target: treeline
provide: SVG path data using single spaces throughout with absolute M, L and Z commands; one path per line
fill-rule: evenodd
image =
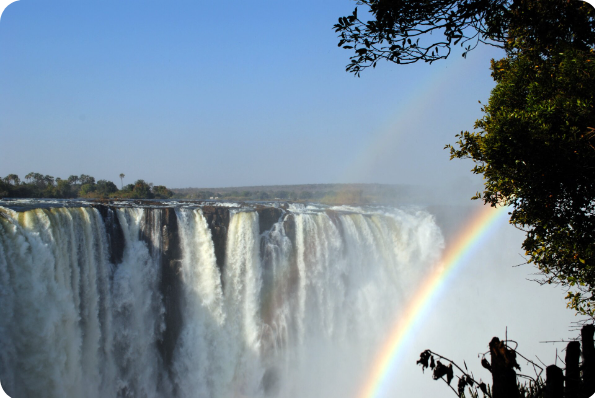
M 200 190 L 193 192 L 184 193 L 176 192 L 176 197 L 184 199 L 200 199 L 204 200 L 219 199 L 235 201 L 268 201 L 272 200 L 293 201 L 305 201 L 338 204 L 362 204 L 368 200 L 363 196 L 363 191 L 350 189 L 342 191 L 314 191 L 259 190 L 252 191 L 250 190 L 225 190 Z
M 392 204 L 422 200 L 424 192 L 419 188 L 408 185 L 371 184 L 303 184 L 299 185 L 279 185 L 220 188 L 173 188 L 175 198 L 186 199 L 246 201 L 262 201 L 275 200 L 305 202 L 315 202 L 327 204 L 353 204 L 386 203 Z
M 23 182 L 17 174 L 10 174 L 0 180 L 0 198 L 6 197 L 15 198 L 116 198 L 139 199 L 166 199 L 173 196 L 173 192 L 164 186 L 155 186 L 140 179 L 133 184 L 126 185 L 120 190 L 112 181 L 104 180 L 96 181 L 94 177 L 83 174 L 79 176 L 71 175 L 67 179 L 55 178 L 51 176 L 33 172 L 26 175 Z

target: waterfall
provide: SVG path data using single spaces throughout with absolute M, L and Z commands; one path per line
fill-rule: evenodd
M 442 235 L 432 216 L 421 210 L 366 207 L 329 207 L 297 204 L 249 205 L 198 205 L 179 202 L 160 206 L 124 204 L 116 206 L 94 204 L 22 209 L 0 206 L 0 381 L 7 394 L 18 397 L 245 397 L 353 396 L 373 353 L 398 314 L 443 248 Z

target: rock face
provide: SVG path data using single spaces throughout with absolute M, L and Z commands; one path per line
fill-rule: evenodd
M 115 208 L 110 206 L 98 204 L 94 206 L 99 212 L 103 219 L 108 242 L 109 262 L 114 265 L 122 262 L 125 243 L 122 229 L 119 221 L 116 215 Z
M 165 208 L 163 209 L 145 209 L 143 229 L 141 233 L 141 239 L 145 241 L 152 255 L 158 258 L 161 270 L 159 288 L 165 310 L 164 315 L 165 329 L 157 343 L 157 347 L 165 365 L 170 368 L 175 347 L 180 334 L 183 322 L 181 307 L 181 295 L 183 291 L 183 285 L 181 269 L 181 250 L 177 219 L 174 208 Z M 158 246 L 152 241 L 153 235 L 159 237 Z M 156 213 L 160 214 L 157 219 Z
M 278 222 L 283 213 L 283 210 L 277 208 L 264 206 L 257 206 L 256 210 L 259 216 L 259 235 L 267 231 L 271 230 L 274 224 Z
M 325 212 L 337 228 L 340 229 L 341 227 L 340 217 L 339 216 L 336 211 L 328 209 Z
M 213 206 L 203 206 L 202 208 L 203 214 L 209 226 L 211 232 L 217 264 L 222 276 L 223 272 L 227 235 L 227 231 L 230 219 L 229 209 L 227 207 Z
M 182 258 L 177 220 L 175 212 L 173 208 L 169 208 L 161 210 L 161 240 L 162 244 L 161 265 L 161 280 L 159 289 L 162 295 L 165 308 L 165 331 L 159 343 L 159 349 L 166 365 L 170 367 L 175 346 L 179 337 L 183 323 L 181 308 L 181 295 L 183 291 L 183 285 L 181 269 L 181 260 Z
M 289 238 L 293 245 L 292 250 L 290 257 L 289 275 L 288 279 L 289 291 L 292 293 L 296 293 L 298 289 L 299 283 L 299 271 L 297 263 L 297 249 L 295 245 L 296 243 L 296 229 L 295 216 L 292 214 L 287 214 L 284 218 L 283 224 L 285 233 L 285 235 Z
M 294 245 L 296 238 L 296 233 L 294 215 L 290 214 L 288 214 L 285 218 L 283 222 L 284 230 L 286 235 L 292 242 Z

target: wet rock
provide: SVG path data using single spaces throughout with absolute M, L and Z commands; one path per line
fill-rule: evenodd
M 93 205 L 99 212 L 102 217 L 107 236 L 109 260 L 111 264 L 116 265 L 122 262 L 125 243 L 123 231 L 116 214 L 115 208 L 103 204 Z
M 292 244 L 295 244 L 296 236 L 296 231 L 294 215 L 290 214 L 288 214 L 284 219 L 283 223 L 285 235 L 291 240 Z
M 255 210 L 256 210 L 259 216 L 259 233 L 262 234 L 263 232 L 271 230 L 274 224 L 278 222 L 283 213 L 281 209 L 266 206 L 258 205 Z
M 146 243 L 152 256 L 160 265 L 160 276 L 159 289 L 164 309 L 164 330 L 161 337 L 157 341 L 157 348 L 162 358 L 164 366 L 168 368 L 171 366 L 174 349 L 181 331 L 183 320 L 181 308 L 182 301 L 181 296 L 183 292 L 183 283 L 181 269 L 181 250 L 177 218 L 174 208 L 154 209 L 146 208 L 144 211 L 142 229 L 140 233 L 140 239 Z M 158 244 L 151 239 L 158 237 Z
M 174 349 L 180 334 L 183 323 L 183 318 L 181 308 L 181 296 L 183 292 L 183 284 L 181 268 L 181 261 L 182 257 L 177 219 L 175 211 L 173 208 L 160 209 L 161 221 L 160 227 L 161 231 L 161 253 L 160 257 L 161 269 L 161 278 L 159 289 L 163 299 L 163 304 L 165 308 L 165 330 L 158 344 L 159 351 L 166 366 L 171 366 Z
M 210 229 L 214 247 L 217 264 L 222 275 L 223 271 L 226 249 L 227 231 L 230 219 L 229 208 L 217 206 L 203 206 L 202 209 L 204 216 L 208 224 Z
M 289 294 L 293 294 L 297 293 L 298 288 L 299 284 L 299 269 L 297 263 L 296 233 L 295 215 L 291 214 L 287 214 L 284 218 L 283 224 L 284 228 L 285 235 L 289 238 L 292 243 L 292 250 L 289 261 L 289 273 L 287 281 L 288 290 Z
M 341 228 L 341 223 L 340 218 L 336 211 L 330 209 L 326 209 L 325 212 L 330 219 L 338 229 L 339 231 Z

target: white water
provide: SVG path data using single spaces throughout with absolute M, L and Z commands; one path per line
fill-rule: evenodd
M 40 209 L 18 212 L 0 207 L 0 380 L 8 395 L 21 397 L 160 396 L 211 397 L 260 396 L 354 396 L 388 327 L 442 248 L 442 236 L 431 215 L 424 212 L 387 209 L 340 208 L 328 215 L 322 208 L 294 206 L 269 230 L 259 234 L 259 214 L 254 210 L 231 209 L 226 241 L 224 266 L 219 268 L 210 229 L 201 209 L 175 208 L 180 256 L 175 262 L 182 285 L 176 297 L 181 319 L 169 364 L 164 360 L 159 345 L 169 330 L 166 302 L 160 288 L 165 263 L 160 263 L 167 227 L 160 219 L 165 210 L 122 207 L 114 210 L 124 236 L 123 258 L 112 264 L 108 236 L 101 213 L 93 207 Z M 295 236 L 286 234 L 286 219 L 295 221 Z

